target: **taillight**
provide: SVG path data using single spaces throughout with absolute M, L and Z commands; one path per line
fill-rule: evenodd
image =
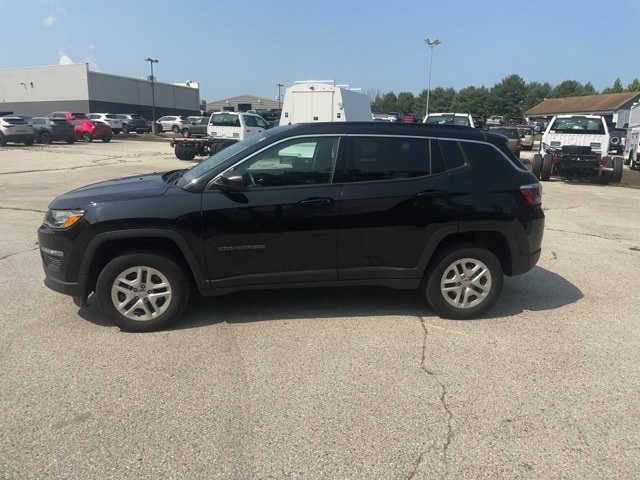
M 522 140 L 518 139 L 516 145 L 517 148 L 521 148 L 521 141 Z
M 520 186 L 520 192 L 529 204 L 536 205 L 541 204 L 542 198 L 542 187 L 540 183 L 537 183 Z
M 553 164 L 557 164 L 559 160 L 558 161 L 558 157 L 557 155 L 553 155 L 551 159 L 551 161 Z

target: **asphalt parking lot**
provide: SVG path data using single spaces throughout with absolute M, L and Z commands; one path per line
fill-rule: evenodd
M 628 479 L 640 477 L 640 297 L 637 286 L 640 267 L 640 189 L 551 181 L 543 184 L 546 225 L 541 262 L 527 275 L 506 279 L 502 297 L 486 318 L 472 321 L 440 320 L 415 292 L 368 288 L 244 292 L 191 302 L 178 328 L 150 334 L 126 334 L 104 322 L 94 305 L 78 309 L 69 298 L 50 291 L 44 285 L 35 233 L 51 198 L 70 189 L 103 179 L 190 166 L 176 159 L 166 140 L 144 141 L 134 136 L 101 143 L 25 147 L 11 146 L 0 148 L 1 294 L 0 333 L 0 479 L 316 478 L 511 479 Z

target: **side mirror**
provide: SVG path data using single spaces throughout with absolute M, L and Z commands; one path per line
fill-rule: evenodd
M 225 192 L 237 192 L 246 190 L 246 185 L 242 176 L 233 171 L 226 171 L 219 175 L 213 182 L 219 189 Z

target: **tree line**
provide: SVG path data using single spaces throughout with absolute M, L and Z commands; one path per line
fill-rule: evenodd
M 598 93 L 590 82 L 584 84 L 574 80 L 565 80 L 553 88 L 548 82 L 543 83 L 535 82 L 526 83 L 519 75 L 512 74 L 490 88 L 469 86 L 457 91 L 452 88 L 439 87 L 431 89 L 429 96 L 429 112 L 461 112 L 484 116 L 500 115 L 506 118 L 523 117 L 523 113 L 541 102 L 546 98 L 557 98 L 611 93 L 640 92 L 640 81 L 637 77 L 625 88 L 618 77 L 612 85 Z M 417 96 L 410 92 L 390 93 L 369 92 L 373 112 L 395 112 L 414 113 L 423 116 L 426 110 L 427 89 L 425 89 Z

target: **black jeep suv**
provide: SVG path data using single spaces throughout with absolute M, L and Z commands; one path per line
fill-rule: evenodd
M 497 301 L 505 275 L 518 275 L 529 271 L 539 260 L 544 223 L 539 182 L 507 148 L 506 137 L 465 127 L 369 122 L 343 122 L 292 125 L 274 128 L 230 146 L 192 168 L 107 181 L 74 190 L 53 200 L 38 233 L 46 286 L 75 298 L 82 306 L 93 291 L 101 312 L 114 324 L 128 331 L 146 331 L 164 328 L 178 320 L 194 287 L 203 295 L 217 295 L 244 289 L 349 285 L 377 285 L 405 289 L 419 288 L 440 317 L 466 319 L 481 316 Z

